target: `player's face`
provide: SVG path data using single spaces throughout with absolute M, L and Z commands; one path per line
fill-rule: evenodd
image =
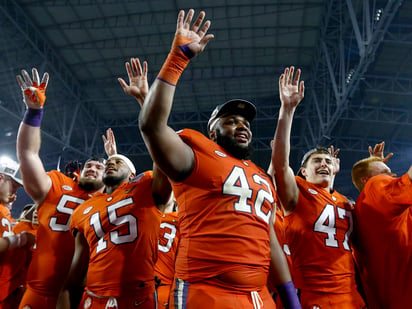
M 16 194 L 17 190 L 20 186 L 18 183 L 13 180 L 10 176 L 2 174 L 0 174 L 0 202 L 5 204 L 13 202 L 16 198 Z
M 122 159 L 114 157 L 114 158 L 109 159 L 106 163 L 105 172 L 104 170 L 103 180 L 106 185 L 111 186 L 118 185 L 128 180 L 131 174 L 131 172 L 127 165 Z
M 85 165 L 82 170 L 79 180 L 79 185 L 84 189 L 90 191 L 94 190 L 94 191 L 99 189 L 103 187 L 104 186 L 103 181 L 103 174 L 105 166 L 104 164 L 98 161 L 94 161 L 90 160 L 92 161 L 87 161 Z
M 388 175 L 393 177 L 397 177 L 395 173 L 392 173 L 391 169 L 383 162 L 379 161 L 374 161 L 369 163 L 369 178 L 378 175 Z
M 238 115 L 228 115 L 220 118 L 215 127 L 215 142 L 219 145 L 224 148 L 230 153 L 237 158 L 242 159 L 247 159 L 250 157 L 252 150 L 250 142 L 252 138 L 252 133 L 250 129 L 250 125 L 248 121 L 243 117 Z
M 252 135 L 250 128 L 250 123 L 244 117 L 237 115 L 229 115 L 227 116 L 221 117 L 217 124 L 217 129 L 219 129 L 221 135 L 226 136 L 234 140 L 238 145 L 243 147 L 247 147 L 251 141 Z
M 305 177 L 308 182 L 316 184 L 321 186 L 325 188 L 329 186 L 331 182 L 333 174 L 333 164 L 332 157 L 325 153 L 314 153 L 308 159 L 305 167 L 302 167 L 302 173 Z

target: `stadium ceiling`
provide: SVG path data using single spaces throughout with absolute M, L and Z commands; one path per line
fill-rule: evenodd
M 104 154 L 101 135 L 110 127 L 115 131 L 119 152 L 130 155 L 140 170 L 151 169 L 151 161 L 138 130 L 137 118 L 139 110 L 137 102 L 125 95 L 117 81 L 117 77 L 126 78 L 124 63 L 134 56 L 149 62 L 149 82 L 153 81 L 167 54 L 174 34 L 177 14 L 180 9 L 204 10 L 212 23 L 210 31 L 215 37 L 200 56 L 192 60 L 178 85 L 170 123 L 176 130 L 187 127 L 206 132 L 206 123 L 214 106 L 232 98 L 245 98 L 257 104 L 258 114 L 253 126 L 255 153 L 254 160 L 265 169 L 270 159 L 270 144 L 276 125 L 279 106 L 278 78 L 286 66 L 293 65 L 302 69 L 306 89 L 304 101 L 298 107 L 293 128 L 291 164 L 296 171 L 303 152 L 317 145 L 333 145 L 341 149 L 341 171 L 334 184 L 341 192 L 356 197 L 350 178 L 350 168 L 355 161 L 368 155 L 367 146 L 385 140 L 387 150 L 396 153 L 390 164 L 395 172 L 404 173 L 412 161 L 412 68 L 412 2 L 399 0 L 197 0 L 146 0 L 53 0 L 2 0 L 0 6 L 0 143 L 2 152 L 14 157 L 17 130 L 25 109 L 15 77 L 23 69 L 38 68 L 41 74 L 46 71 L 51 73 L 42 131 L 41 157 L 47 170 L 74 159 L 81 160 L 91 154 Z

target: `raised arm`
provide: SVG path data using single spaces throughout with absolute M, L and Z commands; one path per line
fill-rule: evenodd
M 166 205 L 171 197 L 172 191 L 172 187 L 166 175 L 160 170 L 156 164 L 153 164 L 153 172 L 152 191 L 152 195 L 155 202 L 157 206 L 160 211 L 164 212 Z
M 48 73 L 44 73 L 42 80 L 40 81 L 37 69 L 32 68 L 33 81 L 25 70 L 22 70 L 22 75 L 17 75 L 17 80 L 23 93 L 23 97 L 27 108 L 22 122 L 20 126 L 17 138 L 17 153 L 20 164 L 20 169 L 25 190 L 37 204 L 41 203 L 47 194 L 52 184 L 50 177 L 47 175 L 39 155 L 40 146 L 41 144 L 40 127 L 43 114 L 43 106 L 45 102 L 45 92 L 48 83 L 49 77 Z
M 286 68 L 279 80 L 279 93 L 281 104 L 277 126 L 274 138 L 274 143 L 271 164 L 272 164 L 277 187 L 277 192 L 286 215 L 293 210 L 297 204 L 299 193 L 293 171 L 289 166 L 290 144 L 291 129 L 295 110 L 297 106 L 304 97 L 304 85 L 303 81 L 299 82 L 301 71 L 298 69 L 294 77 L 294 67 Z
M 340 159 L 337 157 L 340 150 L 339 148 L 335 150 L 334 146 L 332 144 L 328 149 L 328 150 L 331 155 L 333 162 L 333 173 L 331 181 L 330 188 L 333 188 L 334 182 L 336 175 L 340 170 Z
M 121 78 L 117 78 L 122 87 L 125 93 L 135 98 L 141 107 L 142 106 L 148 93 L 149 89 L 148 82 L 147 78 L 148 66 L 146 61 L 143 62 L 143 68 L 138 58 L 131 58 L 130 63 L 128 61 L 125 65 L 129 80 L 129 84 Z
M 384 151 L 385 143 L 383 140 L 381 143 L 375 144 L 373 150 L 371 146 L 368 147 L 369 152 L 371 157 L 376 157 L 381 158 L 384 163 L 387 163 L 389 160 L 394 154 L 392 153 L 390 153 L 385 156 L 384 155 Z
M 174 40 L 169 54 L 157 78 L 151 87 L 141 110 L 139 117 L 139 126 L 145 142 L 154 161 L 167 176 L 172 180 L 176 181 L 184 179 L 192 171 L 194 162 L 194 155 L 192 149 L 186 144 L 182 140 L 174 130 L 167 125 L 173 101 L 176 85 L 180 76 L 192 57 L 197 55 L 202 52 L 207 44 L 214 36 L 206 33 L 210 26 L 210 21 L 203 22 L 205 17 L 205 13 L 201 11 L 192 25 L 192 21 L 194 14 L 194 10 L 188 10 L 186 18 L 184 10 L 179 12 Z
M 108 136 L 102 135 L 102 137 L 105 151 L 107 156 L 109 157 L 112 155 L 117 154 L 117 147 L 115 137 L 112 129 L 110 128 L 106 130 L 106 135 Z

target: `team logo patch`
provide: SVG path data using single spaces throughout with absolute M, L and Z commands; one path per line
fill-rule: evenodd
M 22 308 L 24 309 L 31 309 L 33 308 L 29 305 L 27 305 Z
M 144 177 L 144 173 L 142 173 L 138 175 L 129 181 L 129 183 L 134 183 L 138 182 Z
M 226 157 L 228 156 L 224 153 L 218 150 L 213 151 L 216 152 L 214 153 L 221 157 Z
M 317 195 L 319 193 L 317 191 L 311 188 L 309 188 L 308 191 L 309 192 L 314 195 Z
M 322 308 L 318 305 L 313 305 L 309 308 L 312 309 L 320 309 Z
M 334 196 L 332 196 L 332 200 L 335 201 L 338 199 Z
M 71 191 L 74 189 L 68 185 L 64 185 L 63 184 L 62 189 L 67 191 Z
M 90 212 L 93 208 L 93 206 L 90 206 L 86 208 L 83 212 L 83 214 L 86 214 Z
M 113 198 L 114 197 L 109 197 L 105 200 L 108 202 L 110 202 Z
M 91 307 L 92 303 L 92 299 L 89 297 L 85 300 L 84 305 L 84 309 L 87 309 Z
M 249 164 L 245 161 L 243 161 L 243 163 L 244 165 L 249 166 Z

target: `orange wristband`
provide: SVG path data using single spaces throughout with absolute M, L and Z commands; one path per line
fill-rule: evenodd
M 192 40 L 179 35 L 175 37 L 172 46 L 172 48 L 168 56 L 159 73 L 157 78 L 165 82 L 174 86 L 176 85 L 182 73 L 188 64 L 193 55 L 189 48 L 186 46 L 192 42 Z

